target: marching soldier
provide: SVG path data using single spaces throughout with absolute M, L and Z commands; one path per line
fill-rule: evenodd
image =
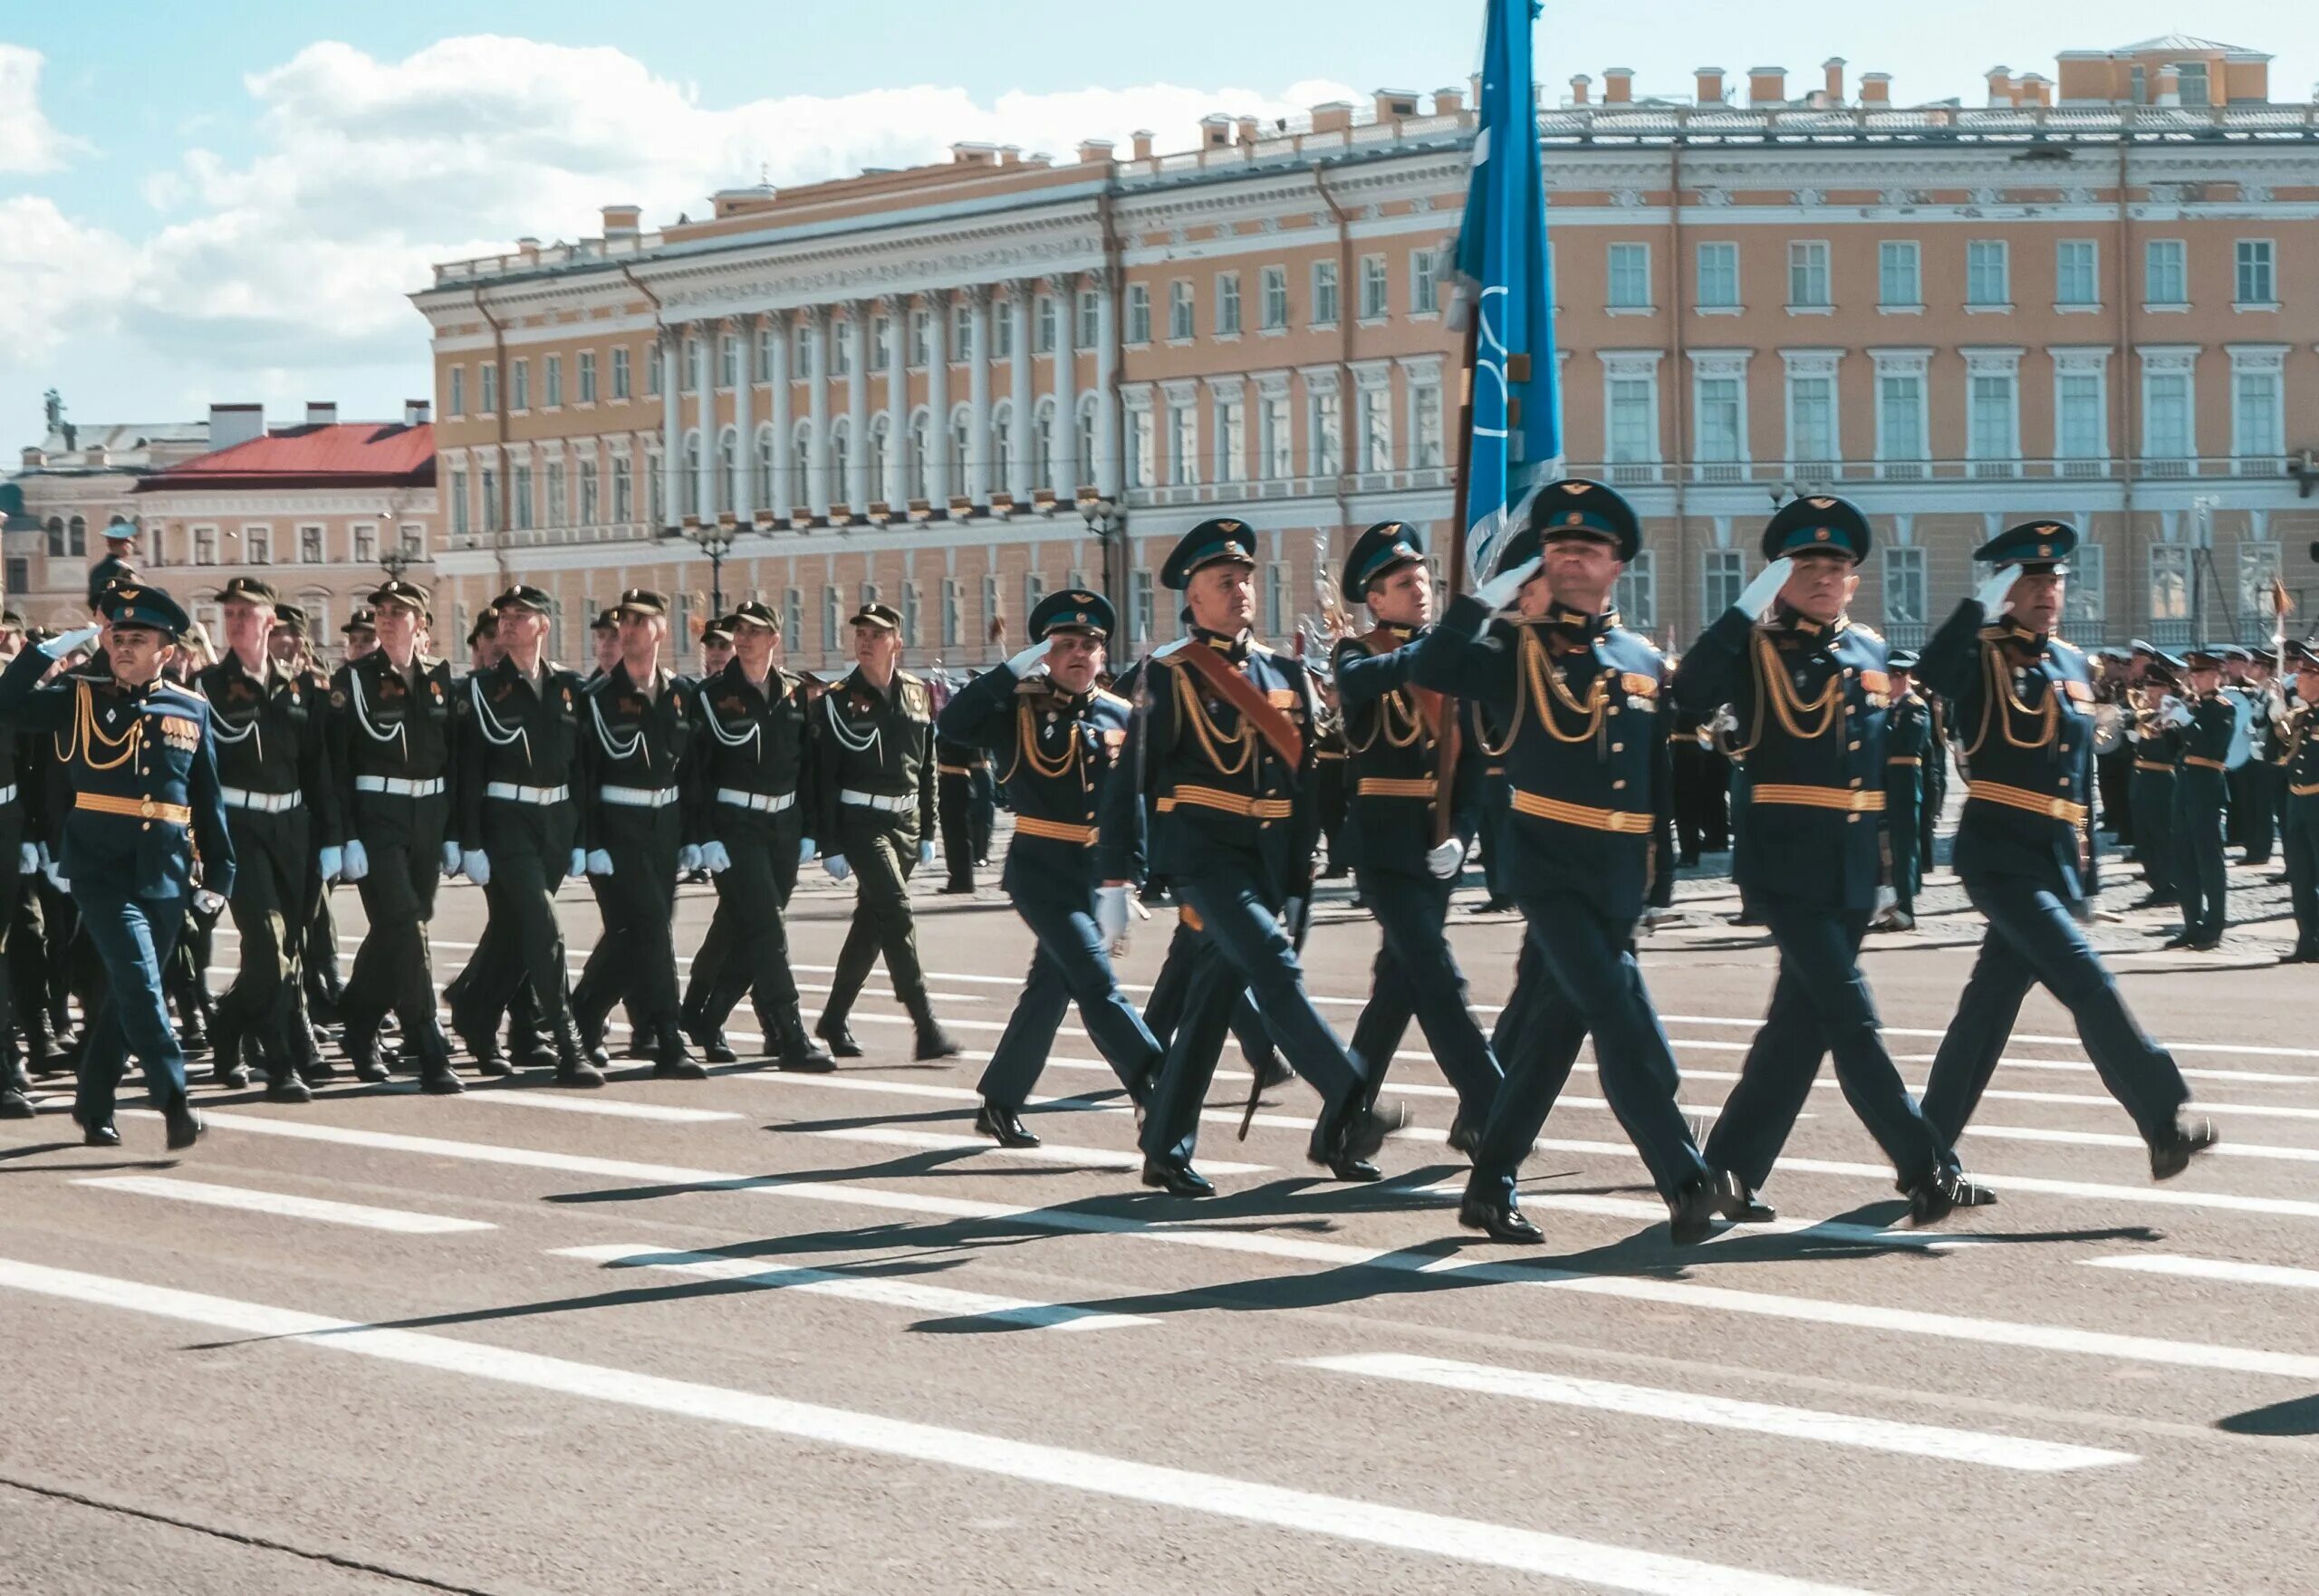
M 621 656 L 621 611 L 616 604 L 599 611 L 591 623 L 590 630 L 593 664 L 587 678 L 592 683 L 606 675 Z
M 378 649 L 374 611 L 367 604 L 351 609 L 347 620 L 342 626 L 343 663 L 351 663 Z
M 1935 753 L 1931 707 L 1916 690 L 1912 676 L 1919 658 L 1911 649 L 1893 649 L 1888 652 L 1891 709 L 1888 717 L 1884 784 L 1887 810 L 1885 833 L 1893 902 L 1879 918 L 1874 928 L 1904 930 L 1914 928 L 1914 898 L 1921 886 L 1926 862 L 1920 842 L 1920 814 L 1925 797 L 1926 764 Z
M 912 1016 L 919 1061 L 954 1056 L 959 1051 L 933 1014 L 918 954 L 907 883 L 912 870 L 934 860 L 935 778 L 931 697 L 925 680 L 900 668 L 900 616 L 890 606 L 871 601 L 852 619 L 856 667 L 826 692 L 810 725 L 817 744 L 812 761 L 817 789 L 813 826 L 822 847 L 823 868 L 835 879 L 857 878 L 856 907 L 833 973 L 830 999 L 815 1032 L 836 1057 L 857 1057 L 862 1051 L 847 1026 L 852 1006 L 881 952 L 896 995 Z
M 1593 1033 L 1602 1089 L 1669 1207 L 1671 1236 L 1680 1245 L 1706 1239 L 1718 1206 L 1718 1192 L 1678 1103 L 1679 1072 L 1640 975 L 1632 945 L 1656 868 L 1654 837 L 1672 809 L 1662 658 L 1645 639 L 1621 627 L 1609 600 L 1620 573 L 1640 547 L 1640 524 L 1626 500 L 1602 484 L 1574 478 L 1549 485 L 1535 499 L 1527 525 L 1507 541 L 1497 575 L 1451 604 L 1443 623 L 1419 646 L 1418 683 L 1485 702 L 1507 728 L 1505 762 L 1511 789 L 1506 830 L 1507 884 L 1526 921 L 1525 952 L 1535 950 L 1523 1019 L 1500 1062 L 1507 1074 L 1477 1149 L 1458 1220 L 1499 1240 L 1535 1244 L 1544 1239 L 1515 1200 L 1519 1168 L 1565 1080 L 1583 1032 Z M 1542 571 L 1552 603 L 1486 637 L 1489 614 L 1520 594 Z
M 361 895 L 368 927 L 342 1000 L 342 1045 L 359 1078 L 373 1082 L 386 1079 L 376 1040 L 384 1015 L 394 1014 L 407 1053 L 417 1061 L 424 1091 L 446 1094 L 462 1091 L 438 1015 L 428 934 L 439 879 L 460 867 L 459 843 L 449 835 L 455 690 L 447 660 L 421 654 L 419 640 L 430 618 L 430 594 L 419 584 L 396 578 L 369 595 L 380 647 L 339 668 L 331 691 L 330 765 L 346 833 L 342 873 Z
M 1125 937 L 1129 919 L 1125 889 L 1099 885 L 1095 863 L 1099 815 L 1127 736 L 1130 705 L 1094 686 L 1116 621 L 1112 606 L 1099 594 L 1066 590 L 1046 596 L 1031 611 L 1026 626 L 1033 645 L 964 685 L 937 717 L 938 736 L 990 757 L 1017 819 L 1001 883 L 1036 940 L 1026 984 L 977 1087 L 982 1099 L 975 1128 L 1006 1148 L 1039 1145 L 1020 1114 L 1046 1062 L 1056 1028 L 1075 1001 L 1089 1035 L 1135 1101 L 1143 1102 L 1161 1063 L 1162 1049 L 1120 987 L 1106 950 Z
M 736 654 L 736 620 L 730 616 L 710 620 L 705 626 L 700 635 L 699 645 L 703 663 L 700 680 L 705 683 L 722 674 Z
M 2180 660 L 2141 644 L 2142 673 L 2126 736 L 2133 749 L 2131 807 L 2134 823 L 2133 850 L 2147 891 L 2133 908 L 2171 907 L 2179 901 L 2171 825 L 2173 800 L 2181 736 L 2170 717 Z
M 2220 687 L 2224 659 L 2216 652 L 2192 649 L 2186 656 L 2189 697 L 2167 710 L 2167 720 L 2180 736 L 2171 822 L 2172 856 L 2183 916 L 2182 930 L 2165 946 L 2194 952 L 2218 948 L 2227 922 L 2228 877 L 2224 849 L 2228 762 L 2238 727 L 2238 707 Z
M 1922 769 L 1921 796 L 1919 807 L 1917 841 L 1920 874 L 1930 871 L 1935 863 L 1935 842 L 1938 824 L 1945 810 L 1949 791 L 1953 741 L 1950 706 L 1941 696 L 1927 689 L 1920 672 L 1912 674 L 1913 686 L 1929 707 L 1929 743 Z
M 543 658 L 553 600 L 538 588 L 518 583 L 494 601 L 502 659 L 490 669 L 471 674 L 454 703 L 457 719 L 456 818 L 465 873 L 485 890 L 490 918 L 471 963 L 464 1012 L 454 1011 L 453 1026 L 473 1049 L 481 1038 L 495 1051 L 497 1024 L 519 986 L 528 986 L 554 1053 L 557 1085 L 599 1088 L 604 1076 L 583 1054 L 569 1005 L 564 941 L 554 912 L 554 893 L 562 879 L 583 875 L 592 842 L 592 806 L 575 802 L 575 789 L 584 786 L 581 732 L 582 678 Z
M 700 862 L 681 788 L 694 734 L 691 711 L 696 684 L 664 668 L 659 656 L 667 633 L 667 600 L 656 591 L 629 588 L 607 612 L 616 618 L 616 652 L 610 666 L 585 686 L 582 737 L 586 789 L 580 803 L 594 811 L 586 864 L 602 913 L 601 934 L 573 993 L 573 1009 L 581 1037 L 600 1067 L 606 1060 L 601 1034 L 611 1008 L 624 998 L 646 1037 L 657 1078 L 704 1079 L 707 1070 L 688 1053 L 682 1034 L 672 935 L 678 873 Z
M 40 828 L 26 808 L 36 784 L 33 762 L 19 759 L 19 737 L 12 728 L 0 728 L 0 1119 L 29 1119 L 35 1113 L 29 1096 L 33 1074 L 48 1064 L 47 1027 L 37 997 L 38 983 L 28 978 L 43 962 L 34 885 L 41 867 Z M 13 611 L 0 615 L 0 667 L 12 662 L 28 643 L 23 621 Z
M 1448 1145 L 1464 1152 L 1485 1125 L 1503 1076 L 1467 1000 L 1467 985 L 1445 937 L 1448 906 L 1471 832 L 1473 804 L 1443 820 L 1440 806 L 1458 798 L 1438 791 L 1443 741 L 1457 738 L 1457 703 L 1413 681 L 1417 648 L 1434 620 L 1434 594 L 1418 533 L 1401 522 L 1372 525 L 1353 543 L 1341 585 L 1348 605 L 1365 605 L 1376 624 L 1368 633 L 1339 642 L 1333 654 L 1345 752 L 1344 784 L 1349 809 L 1342 855 L 1353 868 L 1358 892 L 1383 933 L 1371 994 L 1353 1031 L 1350 1050 L 1363 1069 L 1373 1101 L 1412 1015 L 1459 1100 Z
M 975 889 L 975 868 L 979 852 L 975 842 L 975 810 L 978 803 L 977 785 L 988 763 L 980 749 L 941 736 L 938 728 L 936 744 L 937 805 L 942 847 L 948 868 L 948 880 L 938 890 L 943 895 L 971 895 Z
M 2319 963 L 2319 653 L 2309 641 L 2287 645 L 2287 659 L 2294 671 L 2295 707 L 2291 709 L 2275 697 L 2271 726 L 2281 750 L 2276 762 L 2285 794 L 2282 832 L 2296 936 L 2295 946 L 2282 963 Z
M 466 639 L 470 654 L 470 673 L 489 669 L 497 664 L 501 656 L 498 636 L 497 612 L 486 607 L 472 625 Z
M 1767 567 L 1686 654 L 1671 685 L 1677 705 L 1695 714 L 1731 705 L 1748 772 L 1749 820 L 1735 856 L 1735 878 L 1779 948 L 1778 970 L 1767 1013 L 1703 1153 L 1719 1183 L 1724 1216 L 1746 1223 L 1776 1217 L 1756 1197 L 1804 1106 L 1823 1056 L 1832 1053 L 1844 1096 L 1894 1166 L 1916 1224 L 1933 1223 L 1980 1194 L 1948 1169 L 1946 1153 L 1885 1048 L 1858 953 L 1873 912 L 1890 891 L 1893 851 L 1912 851 L 1915 832 L 1888 833 L 1886 728 L 1892 694 L 1885 641 L 1845 615 L 1872 540 L 1866 516 L 1843 498 L 1814 495 L 1793 500 L 1772 517 L 1761 539 Z
M 2128 1109 L 2150 1149 L 2153 1178 L 2171 1178 L 2218 1139 L 2211 1120 L 2182 1113 L 2189 1093 L 2175 1061 L 2141 1030 L 2079 924 L 2099 884 L 2091 830 L 2093 688 L 2083 653 L 2051 634 L 2063 613 L 2066 561 L 2079 538 L 2074 526 L 2048 521 L 2015 526 L 1974 553 L 1996 572 L 1942 626 L 1925 649 L 1919 673 L 1952 703 L 1969 778 L 1953 857 L 1968 897 L 1989 928 L 1930 1072 L 1922 1105 L 1945 1146 L 1955 1148 L 1995 1070 L 2029 986 L 2042 983 L 2069 1011 L 2103 1084 Z
M 74 1116 L 89 1146 L 118 1147 L 114 1099 L 127 1053 L 142 1066 L 149 1099 L 165 1118 L 169 1149 L 188 1149 L 207 1130 L 188 1101 L 183 1050 L 170 1022 L 160 983 L 185 920 L 188 898 L 213 915 L 234 885 L 235 860 L 220 796 L 207 707 L 200 697 L 161 679 L 188 619 L 168 593 L 131 580 L 116 582 L 96 596 L 104 624 L 81 629 L 19 654 L 0 675 L 0 724 L 53 736 L 63 805 L 58 865 L 79 910 L 79 923 L 105 969 L 105 992 L 89 1024 L 81 1056 Z M 102 664 L 42 687 L 48 668 L 102 632 Z

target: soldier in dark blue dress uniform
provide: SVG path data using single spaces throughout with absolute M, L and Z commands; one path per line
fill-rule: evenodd
M 1673 812 L 1663 658 L 1642 637 L 1621 627 L 1609 599 L 1619 574 L 1640 546 L 1640 523 L 1625 499 L 1602 484 L 1573 478 L 1543 488 L 1495 578 L 1451 604 L 1442 624 L 1420 643 L 1415 677 L 1419 685 L 1482 701 L 1506 729 L 1504 762 L 1509 783 L 1506 880 L 1526 921 L 1525 951 L 1535 950 L 1519 1030 L 1499 1058 L 1507 1073 L 1475 1154 L 1458 1221 L 1505 1241 L 1535 1243 L 1544 1238 L 1516 1204 L 1518 1170 L 1566 1077 L 1584 1032 L 1594 1036 L 1603 1091 L 1669 1206 L 1674 1240 L 1694 1244 L 1711 1233 L 1718 1190 L 1677 1101 L 1679 1073 L 1641 976 L 1632 944 L 1657 870 L 1673 865 L 1654 856 Z M 1554 598 L 1545 611 L 1484 636 L 1492 611 L 1516 597 L 1542 569 Z
M 1920 812 L 1927 797 L 1925 774 L 1936 752 L 1930 704 L 1916 690 L 1913 677 L 1919 658 L 1913 650 L 1892 649 L 1888 653 L 1891 707 L 1888 721 L 1885 764 L 1886 845 L 1891 869 L 1891 903 L 1872 929 L 1913 929 L 1915 898 L 1921 887 L 1926 863 L 1921 845 Z
M 1913 823 L 1896 838 L 1886 833 L 1886 731 L 1892 698 L 1886 643 L 1845 614 L 1872 539 L 1865 515 L 1842 497 L 1814 495 L 1793 500 L 1771 517 L 1761 542 L 1767 567 L 1685 655 L 1671 685 L 1678 707 L 1700 716 L 1730 705 L 1748 772 L 1748 822 L 1735 851 L 1735 880 L 1779 947 L 1778 973 L 1766 1018 L 1704 1151 L 1721 1185 L 1725 1217 L 1756 1223 L 1776 1216 L 1756 1198 L 1804 1104 L 1823 1055 L 1833 1053 L 1843 1094 L 1891 1161 L 1918 1224 L 1944 1218 L 1968 1193 L 1947 1168 L 1946 1149 L 1910 1094 L 1885 1045 L 1857 955 L 1880 897 L 1889 898 L 1893 851 L 1913 848 Z
M 1070 1005 L 1077 1004 L 1089 1035 L 1137 1102 L 1144 1101 L 1161 1064 L 1162 1049 L 1120 987 L 1107 951 L 1126 935 L 1126 889 L 1103 886 L 1097 873 L 1098 829 L 1106 789 L 1117 775 L 1131 713 L 1127 700 L 1095 686 L 1115 624 L 1114 609 L 1101 594 L 1067 589 L 1044 597 L 1027 618 L 1032 646 L 962 687 L 937 717 L 937 736 L 989 758 L 1016 819 L 1001 883 L 1037 941 L 1026 984 L 980 1082 L 977 1129 L 1007 1148 L 1038 1145 L 1019 1116 L 1045 1064 L 1057 1027 Z
M 2169 712 L 2179 686 L 2180 659 L 2137 641 L 2135 656 L 2138 678 L 2127 702 L 2130 719 L 2124 735 L 2133 752 L 2130 786 L 2133 853 L 2146 887 L 2146 894 L 2133 908 L 2172 907 L 2179 902 L 2171 824 L 2174 786 L 2177 780 L 2181 736 Z
M 2206 952 L 2218 947 L 2228 921 L 2228 877 L 2225 852 L 2225 811 L 2228 803 L 2228 763 L 2238 728 L 2239 708 L 2221 687 L 2224 659 L 2218 651 L 2193 649 L 2185 655 L 2189 694 L 2168 712 L 2169 722 L 2180 736 L 2171 819 L 2172 854 L 2183 918 L 2182 930 L 2167 947 Z
M 63 804 L 58 865 L 79 910 L 79 922 L 102 963 L 108 982 L 82 1048 L 74 1114 L 90 1146 L 119 1146 L 114 1097 L 128 1053 L 142 1066 L 149 1098 L 165 1117 L 169 1149 L 189 1149 L 206 1129 L 188 1102 L 183 1050 L 169 1018 L 161 981 L 186 917 L 187 899 L 213 915 L 234 887 L 235 860 L 219 790 L 208 707 L 198 696 L 160 679 L 189 619 L 168 592 L 133 582 L 116 582 L 97 598 L 104 626 L 82 629 L 18 655 L 0 675 L 0 725 L 53 736 Z M 99 634 L 105 635 L 105 672 L 69 675 L 52 686 L 40 685 L 47 667 Z
M 2284 805 L 2280 835 L 2285 852 L 2296 937 L 2295 947 L 2282 963 L 2319 963 L 2319 653 L 2309 641 L 2286 647 L 2296 701 L 2292 707 L 2275 698 L 2271 717 L 2272 735 L 2279 750 L 2276 761 Z
M 1953 860 L 1969 899 L 1990 926 L 1933 1064 L 1923 1099 L 1924 1110 L 1946 1145 L 1954 1148 L 1991 1078 L 2030 985 L 2042 983 L 2069 1011 L 2103 1085 L 2128 1109 L 2150 1149 L 2153 1178 L 2170 1178 L 2218 1139 L 2211 1120 L 2182 1112 L 2189 1092 L 2172 1057 L 2141 1031 L 2080 925 L 2099 882 L 2091 825 L 2094 695 L 2085 655 L 2051 634 L 2063 613 L 2065 562 L 2078 540 L 2073 526 L 2046 521 L 2013 527 L 1975 552 L 1997 571 L 1942 626 L 1925 649 L 1920 673 L 1950 701 L 1969 782 Z
M 1362 1072 L 1310 999 L 1284 917 L 1290 899 L 1307 891 L 1318 827 L 1312 741 L 1318 705 L 1310 673 L 1252 637 L 1254 537 L 1245 522 L 1222 517 L 1199 524 L 1181 539 L 1160 571 L 1163 585 L 1186 593 L 1192 634 L 1151 654 L 1140 666 L 1124 764 L 1131 779 L 1111 783 L 1099 846 L 1103 884 L 1123 888 L 1152 872 L 1165 877 L 1200 932 L 1183 1020 L 1175 1032 L 1142 1128 L 1143 1182 L 1179 1196 L 1208 1196 L 1215 1188 L 1192 1168 L 1200 1111 L 1233 1012 L 1244 991 L 1253 996 L 1275 1045 L 1324 1100 L 1308 1152 L 1343 1180 L 1376 1179 L 1371 1159 L 1392 1126 L 1372 1108 Z

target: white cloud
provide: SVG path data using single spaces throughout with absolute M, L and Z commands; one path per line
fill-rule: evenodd
M 39 53 L 24 46 L 0 43 L 0 173 L 39 173 L 55 170 L 64 165 L 68 156 L 82 149 L 80 141 L 66 137 L 49 121 L 38 102 L 39 77 L 45 60 Z
M 20 364 L 51 354 L 74 336 L 102 328 L 117 312 L 138 275 L 133 251 L 118 238 L 72 221 L 51 200 L 34 196 L 0 197 L 0 280 L 9 286 L 0 296 L 0 349 L 7 364 Z

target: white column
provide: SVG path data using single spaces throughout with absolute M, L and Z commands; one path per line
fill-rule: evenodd
M 705 524 L 715 521 L 717 498 L 714 480 L 717 465 L 717 441 L 715 394 L 719 365 L 718 343 L 724 334 L 721 322 L 712 321 L 699 323 L 698 351 L 699 358 L 697 424 L 700 432 L 701 452 L 697 475 L 699 517 Z
M 660 361 L 663 405 L 662 449 L 660 458 L 660 479 L 657 486 L 660 500 L 660 525 L 674 526 L 679 519 L 679 471 L 682 459 L 679 375 L 683 332 L 681 325 L 663 328 L 658 356 Z M 654 485 L 646 485 L 648 496 L 653 490 Z
M 909 295 L 889 295 L 878 302 L 888 321 L 887 370 L 887 406 L 888 444 L 882 495 L 890 508 L 899 514 L 905 509 L 909 501 L 906 442 L 909 420 L 908 341 Z
M 744 527 L 752 522 L 755 509 L 755 450 L 752 413 L 753 389 L 755 379 L 754 368 L 755 316 L 746 315 L 734 318 L 733 328 L 737 345 L 735 419 L 736 448 L 734 513 Z
M 865 302 L 855 302 L 848 306 L 845 337 L 849 437 L 847 480 L 843 486 L 846 505 L 857 514 L 865 509 L 871 498 L 867 471 L 867 375 L 865 371 Z
M 937 293 L 927 297 L 929 320 L 929 361 L 928 373 L 928 406 L 929 413 L 929 504 L 938 508 L 946 507 L 950 495 L 948 390 L 950 297 L 947 293 Z
M 1121 489 L 1121 475 L 1118 442 L 1120 420 L 1115 395 L 1114 278 L 1108 270 L 1091 274 L 1097 293 L 1096 389 L 1098 406 L 1094 442 L 1096 459 L 1088 463 L 1088 478 L 1103 496 L 1117 501 Z
M 809 505 L 816 516 L 826 516 L 832 504 L 832 483 L 828 405 L 828 380 L 830 337 L 829 318 L 824 307 L 809 307 L 805 312 L 811 361 L 805 375 L 809 387 L 813 468 L 806 487 Z
M 1068 505 L 1074 499 L 1080 471 L 1072 459 L 1076 447 L 1075 351 L 1074 347 L 1077 279 L 1074 274 L 1061 274 L 1049 281 L 1056 304 L 1056 344 L 1054 356 L 1054 429 L 1050 443 L 1054 481 L 1051 483 L 1059 502 Z
M 789 362 L 791 319 L 785 312 L 775 312 L 767 318 L 766 326 L 770 335 L 766 377 L 770 389 L 769 414 L 775 436 L 774 462 L 770 485 L 770 508 L 783 517 L 802 500 L 802 485 L 794 481 L 791 462 L 792 404 Z
M 971 446 L 966 466 L 966 494 L 975 505 L 986 505 L 993 478 L 991 470 L 990 377 L 987 352 L 989 345 L 989 291 L 986 285 L 977 285 L 968 290 L 970 342 L 968 380 Z
M 1018 508 L 1028 505 L 1032 489 L 1034 393 L 1031 347 L 1031 309 L 1034 287 L 1027 280 L 1017 280 L 1010 285 L 1007 311 L 1011 331 L 1011 402 L 1014 456 L 1008 466 L 1007 488 Z

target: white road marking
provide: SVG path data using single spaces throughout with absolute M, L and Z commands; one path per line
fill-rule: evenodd
M 396 1210 L 159 1176 L 111 1176 L 78 1178 L 72 1184 L 196 1204 L 363 1228 L 412 1235 L 448 1234 L 491 1230 L 496 1226 L 483 1221 Z
M 974 1152 L 1038 1163 L 1139 1172 L 1144 1164 L 1141 1152 L 1050 1144 L 1029 1148 L 1001 1148 L 986 1137 L 910 1130 L 887 1127 L 815 1128 L 794 1132 L 817 1138 L 934 1151 Z M 1270 1165 L 1203 1160 L 1199 1167 L 1208 1173 L 1242 1175 L 1267 1172 Z
M 1709 1244 L 1744 1241 L 1753 1236 L 1774 1235 L 1845 1244 L 1939 1252 L 2001 1244 L 1997 1238 L 1970 1234 L 1948 1234 L 1928 1230 L 1885 1228 L 1842 1221 L 1782 1218 L 1763 1225 L 1723 1225 L 1709 1239 Z M 1647 1224 L 1666 1218 L 1666 1205 L 1653 1200 L 1581 1194 L 1523 1192 L 1518 1201 L 1525 1211 L 1560 1212 L 1636 1220 Z M 1463 1192 L 1466 1182 L 1458 1178 L 1419 1189 L 1441 1194 L 1453 1203 Z
M 911 1276 L 799 1267 L 726 1255 L 631 1245 L 612 1245 L 553 1249 L 551 1255 L 633 1269 L 650 1269 L 715 1280 L 741 1282 L 765 1289 L 790 1290 L 919 1310 L 951 1317 L 984 1319 L 1039 1329 L 1078 1332 L 1152 1324 L 1153 1319 L 1062 1304 L 1034 1302 L 929 1284 Z
M 2170 1255 L 2123 1255 L 2078 1261 L 2087 1266 L 2195 1279 L 2319 1291 L 2319 1270 Z
M 598 1096 L 581 1097 L 556 1091 L 497 1089 L 467 1092 L 465 1101 L 612 1117 L 677 1123 L 692 1123 L 740 1120 L 743 1116 L 728 1111 L 643 1102 Z
M 724 1188 L 760 1196 L 953 1219 L 996 1222 L 1066 1234 L 1108 1235 L 1340 1267 L 1362 1266 L 1472 1282 L 1521 1284 L 1681 1307 L 1711 1309 L 1760 1317 L 2162 1365 L 2272 1375 L 2307 1383 L 2319 1380 L 2319 1356 L 2008 1322 L 1880 1305 L 1825 1301 L 1626 1275 L 1602 1275 L 1404 1250 L 1381 1251 L 1344 1244 L 1064 1208 L 1034 1208 L 953 1197 L 882 1189 L 806 1177 L 764 1177 L 337 1127 L 296 1120 L 273 1120 L 221 1112 L 207 1116 L 217 1129 L 484 1164 L 542 1169 L 657 1185 Z
M 2007 1469 L 2044 1474 L 2138 1462 L 2136 1455 L 2111 1450 L 1525 1370 L 1400 1354 L 1368 1354 L 1304 1360 L 1309 1368 L 1710 1428 L 1743 1430 L 1788 1438 Z
M 1653 1596 L 1858 1596 L 1843 1588 L 1511 1527 L 772 1397 L 409 1331 L 378 1329 L 313 1314 L 1 1259 L 0 1286 L 255 1336 L 297 1339 L 303 1346 L 779 1435 L 814 1445 L 897 1457 L 1073 1491 Z
M 2214 1115 L 2230 1115 L 2301 1120 L 2319 1120 L 2319 1109 L 2220 1102 L 2200 1098 L 2192 1104 L 2196 1111 Z M 2091 1106 L 2104 1109 L 2117 1109 L 2116 1100 L 2103 1095 L 1990 1089 L 1982 1093 L 1985 1100 L 1992 1099 L 2072 1106 Z
M 1977 1122 L 1968 1126 L 1964 1139 L 1968 1141 L 1976 1138 L 2147 1150 L 2140 1136 L 2025 1127 L 1987 1126 Z M 2225 1139 L 2210 1149 L 2208 1156 L 2319 1164 L 2319 1149 L 2245 1142 Z

